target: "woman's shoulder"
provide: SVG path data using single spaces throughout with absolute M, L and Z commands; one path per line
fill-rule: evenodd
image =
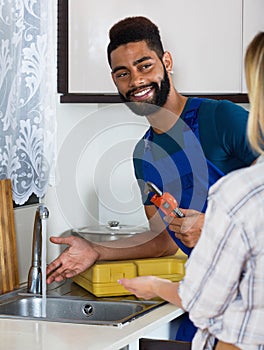
M 262 155 L 258 162 L 251 166 L 242 169 L 236 170 L 226 175 L 219 180 L 210 188 L 209 193 L 209 199 L 214 198 L 221 202 L 225 206 L 227 210 L 231 210 L 231 208 L 244 201 L 246 197 L 249 201 L 249 199 L 254 197 L 255 194 L 260 193 L 264 196 L 264 159 Z

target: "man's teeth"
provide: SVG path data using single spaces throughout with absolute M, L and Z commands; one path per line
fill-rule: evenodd
M 144 90 L 143 90 L 139 92 L 135 93 L 134 94 L 135 97 L 140 97 L 144 95 L 150 91 L 152 89 L 149 88 Z

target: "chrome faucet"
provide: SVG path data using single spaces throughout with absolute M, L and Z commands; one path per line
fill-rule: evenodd
M 42 294 L 42 277 L 41 264 L 42 242 L 42 220 L 47 219 L 49 215 L 49 210 L 42 204 L 38 206 L 35 216 L 33 235 L 32 248 L 32 263 L 29 271 L 28 278 L 28 293 L 38 294 Z

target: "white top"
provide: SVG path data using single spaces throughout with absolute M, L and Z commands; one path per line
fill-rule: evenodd
M 117 350 L 131 343 L 137 342 L 139 338 L 144 337 L 149 333 L 154 331 L 160 327 L 181 315 L 184 311 L 171 304 L 165 304 L 129 323 L 120 328 L 112 326 L 102 326 L 78 324 L 63 323 L 40 321 L 24 320 L 4 319 L 0 318 L 0 349 L 7 350 L 76 350 Z
M 192 253 L 186 267 L 186 275 L 179 288 L 184 308 L 190 313 L 190 318 L 199 329 L 196 334 L 193 343 L 193 349 L 211 349 L 215 337 L 223 341 L 237 345 L 240 349 L 251 350 L 264 349 L 264 212 L 264 159 L 262 156 L 256 165 L 236 171 L 224 177 L 209 190 L 209 202 L 205 217 L 205 222 L 203 231 L 199 241 Z

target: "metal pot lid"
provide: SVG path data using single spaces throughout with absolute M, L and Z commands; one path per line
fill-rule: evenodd
M 146 231 L 149 229 L 145 227 L 134 225 L 124 225 L 115 220 L 111 220 L 113 221 L 109 221 L 107 225 L 96 225 L 83 227 L 78 229 L 74 229 L 75 232 L 91 234 L 121 234 L 119 235 L 126 234 L 134 234 Z

